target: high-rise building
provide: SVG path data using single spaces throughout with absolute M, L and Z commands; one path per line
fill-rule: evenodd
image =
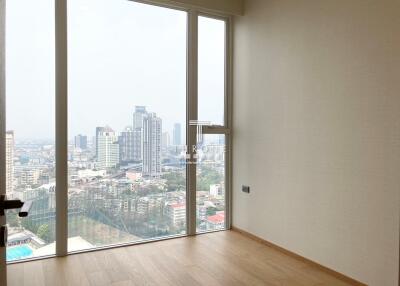
M 147 114 L 146 107 L 144 106 L 137 106 L 135 107 L 135 111 L 133 114 L 133 126 L 132 124 L 133 132 L 133 161 L 141 161 L 143 156 L 142 147 L 143 124 L 143 119 Z
M 98 137 L 101 132 L 105 131 L 106 127 L 96 127 L 95 145 L 96 150 L 95 155 L 96 153 L 96 158 L 98 158 Z
M 178 146 L 182 144 L 181 137 L 181 125 L 180 123 L 176 123 L 174 124 L 173 133 L 173 144 L 174 146 Z
M 141 162 L 142 160 L 142 128 L 138 129 L 134 129 L 133 132 L 132 145 L 133 143 L 133 161 L 136 162 Z
M 142 144 L 143 158 L 143 163 L 142 170 L 143 176 L 150 177 L 159 177 L 161 174 L 161 142 L 162 126 L 162 122 L 161 118 L 157 117 L 155 113 L 148 113 L 143 119 L 143 130 L 142 134 L 143 138 Z
M 170 145 L 170 136 L 168 132 L 163 132 L 162 135 L 162 147 L 165 151 Z
M 87 136 L 82 135 L 78 134 L 80 135 L 75 136 L 75 148 L 78 148 L 82 150 L 86 150 L 87 148 Z
M 126 127 L 121 133 L 118 140 L 119 144 L 120 160 L 122 162 L 130 162 L 134 160 L 134 145 L 133 143 L 134 139 L 134 135 L 133 128 L 131 127 Z
M 135 111 L 133 115 L 133 129 L 142 128 L 143 126 L 143 117 L 147 114 L 146 107 L 144 106 L 135 106 Z
M 119 148 L 118 137 L 112 129 L 106 126 L 102 131 L 98 133 L 97 140 L 97 160 L 100 168 L 111 168 L 116 167 L 119 163 Z
M 96 156 L 95 158 L 97 158 L 97 140 L 97 136 L 92 136 L 90 144 L 90 150 L 93 155 Z
M 14 164 L 13 160 L 14 156 L 14 132 L 12 131 L 7 131 L 6 134 L 6 194 L 11 197 L 12 197 L 13 193 L 14 170 Z

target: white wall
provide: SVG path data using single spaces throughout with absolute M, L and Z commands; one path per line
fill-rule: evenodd
M 358 280 L 371 285 L 397 285 L 399 264 L 400 158 L 400 0 L 248 0 L 245 6 L 245 16 L 235 18 L 234 89 L 233 212 L 233 225 Z M 241 192 L 241 184 L 247 184 L 252 188 L 249 195 Z

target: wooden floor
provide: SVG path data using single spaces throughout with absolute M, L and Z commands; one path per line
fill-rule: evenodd
M 73 286 L 84 285 L 110 285 L 114 286 L 137 285 L 182 285 L 187 286 L 204 285 L 208 286 L 219 285 L 302 285 L 306 286 L 315 285 L 350 285 L 339 280 L 306 263 L 293 258 L 233 231 L 221 232 L 201 235 L 194 237 L 182 238 L 146 244 L 87 253 L 74 255 L 63 258 L 56 258 L 10 265 L 8 269 L 8 286 L 39 286 L 43 285 L 50 286 L 69 285 Z

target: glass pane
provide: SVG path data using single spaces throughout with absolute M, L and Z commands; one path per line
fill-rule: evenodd
M 198 68 L 198 119 L 206 124 L 215 125 L 224 125 L 225 88 L 225 27 L 226 23 L 225 21 L 204 17 L 199 17 L 198 29 L 199 45 L 198 51 L 199 55 Z
M 6 135 L 6 167 L 7 171 L 6 184 L 7 197 L 17 199 L 34 201 L 28 218 L 19 218 L 16 210 L 7 211 L 8 236 L 7 255 L 7 261 L 12 261 L 46 255 L 55 254 L 55 145 L 54 70 L 55 66 L 54 59 L 54 0 L 13 0 L 7 1 L 6 36 L 6 77 L 7 127 L 8 131 Z
M 184 12 L 122 0 L 70 0 L 68 9 L 69 23 L 69 160 L 69 231 L 68 250 L 73 251 L 121 243 L 131 242 L 186 233 L 186 181 L 184 149 L 179 141 L 185 131 L 177 126 L 185 126 L 186 114 L 186 50 L 187 14 Z M 169 143 L 173 136 L 174 144 Z
M 226 152 L 225 135 L 221 135 L 202 135 L 202 139 L 200 143 L 198 143 L 197 150 L 198 161 L 197 166 L 197 231 L 200 232 L 218 230 L 225 228 L 225 156 Z

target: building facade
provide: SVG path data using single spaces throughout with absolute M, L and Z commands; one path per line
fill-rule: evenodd
M 137 106 L 135 107 L 135 111 L 133 114 L 133 123 L 132 127 L 133 133 L 133 161 L 137 162 L 142 161 L 143 154 L 142 149 L 143 123 L 143 119 L 147 114 L 146 107 L 144 106 Z
M 155 113 L 148 113 L 143 119 L 143 130 L 142 134 L 143 138 L 142 145 L 143 157 L 142 170 L 143 176 L 148 177 L 159 177 L 161 174 L 161 152 L 162 122 L 161 118 L 157 117 Z
M 16 182 L 17 180 L 19 186 L 32 186 L 39 185 L 42 172 L 42 170 L 41 169 L 31 168 L 23 168 L 19 170 L 16 170 Z
M 121 163 L 134 161 L 134 135 L 133 128 L 131 127 L 126 127 L 121 133 L 118 140 L 119 144 L 120 160 Z
M 95 155 L 98 160 L 98 138 L 100 134 L 101 133 L 105 131 L 106 129 L 106 127 L 96 127 L 96 131 L 95 142 Z
M 186 205 L 184 204 L 168 204 L 166 208 L 166 214 L 169 218 L 170 222 L 174 227 L 178 227 L 185 224 L 186 222 Z
M 86 150 L 87 148 L 87 136 L 82 135 L 79 135 L 75 136 L 75 148 L 83 150 Z
M 12 197 L 13 193 L 14 169 L 14 160 L 13 162 L 14 154 L 14 132 L 12 131 L 7 131 L 6 134 L 6 195 Z
M 174 124 L 173 133 L 173 145 L 178 146 L 182 144 L 181 135 L 181 125 L 180 123 L 176 123 Z
M 168 132 L 163 132 L 162 135 L 162 148 L 165 150 L 167 150 L 170 145 L 170 136 Z
M 120 162 L 119 155 L 120 155 L 119 148 L 118 137 L 114 131 L 110 128 L 105 128 L 105 130 L 99 133 L 97 137 L 97 160 L 99 168 L 113 168 L 117 166 Z

